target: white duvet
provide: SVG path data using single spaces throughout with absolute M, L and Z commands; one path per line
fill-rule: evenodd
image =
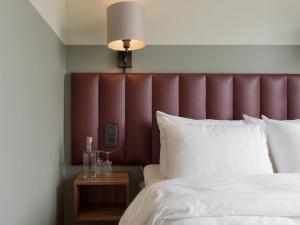
M 120 225 L 195 225 L 280 225 L 285 225 L 300 224 L 300 174 L 272 174 L 268 175 L 250 175 L 237 177 L 213 179 L 212 178 L 200 179 L 176 179 L 163 181 L 152 184 L 143 189 L 127 209 L 120 221 Z

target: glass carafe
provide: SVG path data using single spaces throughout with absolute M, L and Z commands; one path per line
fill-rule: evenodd
M 87 137 L 87 144 L 86 149 L 83 154 L 83 178 L 86 179 L 93 179 L 95 178 L 96 168 L 96 155 L 94 151 L 92 151 L 92 137 Z

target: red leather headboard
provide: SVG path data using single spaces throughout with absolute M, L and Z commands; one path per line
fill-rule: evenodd
M 113 164 L 146 164 L 159 162 L 159 132 L 156 121 L 155 112 L 159 110 L 170 114 L 197 119 L 242 119 L 242 114 L 258 117 L 262 114 L 275 119 L 300 119 L 300 75 L 272 75 L 250 74 L 246 75 L 230 74 L 110 74 L 72 74 L 72 164 L 82 164 L 82 152 L 85 147 L 85 138 L 93 135 L 93 149 L 103 148 L 104 124 L 118 124 L 118 147 L 112 155 Z

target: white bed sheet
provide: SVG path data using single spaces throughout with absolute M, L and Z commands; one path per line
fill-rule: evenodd
M 127 209 L 120 221 L 119 225 L 217 225 L 232 224 L 255 225 L 300 225 L 300 174 L 269 174 L 267 175 L 250 175 L 238 177 L 193 179 L 176 179 L 163 181 L 154 183 L 143 189 Z
M 157 182 L 162 181 L 166 179 L 166 177 L 159 172 L 159 164 L 150 164 L 144 167 L 144 180 L 145 186 L 147 186 Z

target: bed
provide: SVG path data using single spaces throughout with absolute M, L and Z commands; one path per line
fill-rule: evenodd
M 137 197 L 124 214 L 120 222 L 121 225 L 144 225 L 157 224 L 172 225 L 183 224 L 191 225 L 196 224 L 201 225 L 238 224 L 281 225 L 300 224 L 300 174 L 277 174 L 275 175 L 251 175 L 232 178 L 226 178 L 188 179 L 177 179 L 160 181 L 147 186 Z
M 118 145 L 112 157 L 115 164 L 130 165 L 147 165 L 144 171 L 146 187 L 142 190 L 127 209 L 120 221 L 120 225 L 137 225 L 160 224 L 164 225 L 193 224 L 217 225 L 234 224 L 286 225 L 293 224 L 300 224 L 300 166 L 300 157 L 298 149 L 300 137 L 299 127 L 294 120 L 290 123 L 282 120 L 300 119 L 300 76 L 288 74 L 275 75 L 265 74 L 249 74 L 245 75 L 231 74 L 72 74 L 72 164 L 80 164 L 84 137 L 89 135 L 95 137 L 94 148 L 103 148 L 104 125 L 115 123 L 118 127 Z M 265 129 L 258 125 L 261 121 L 231 127 L 216 125 L 181 125 L 175 132 L 170 124 L 167 133 L 168 141 L 168 151 L 168 166 L 164 173 L 160 167 L 162 163 L 161 156 L 162 140 L 157 118 L 157 111 L 162 111 L 171 115 L 183 117 L 187 119 L 202 120 L 236 121 L 243 120 L 243 114 L 258 118 L 262 115 L 266 116 L 264 124 L 268 124 L 269 130 L 276 130 L 264 137 Z M 215 136 L 223 133 L 230 134 L 221 139 L 223 146 L 228 146 L 225 152 L 216 153 L 219 147 L 215 147 L 213 141 L 217 136 L 206 142 L 211 131 Z M 189 154 L 183 153 L 182 149 L 200 148 L 203 142 L 209 145 L 207 153 L 197 157 Z M 269 154 L 269 147 L 275 150 L 272 154 L 279 168 L 279 173 L 274 174 Z M 236 158 L 225 154 L 228 149 L 237 155 L 238 147 L 243 145 L 247 151 Z M 226 144 L 226 138 L 237 145 L 233 147 Z M 194 130 L 189 135 L 183 136 L 187 130 Z M 186 140 L 184 148 L 179 140 Z M 203 134 L 199 140 L 194 135 Z M 181 160 L 192 163 L 180 164 Z M 257 149 L 253 143 L 260 143 Z M 212 160 L 212 155 L 219 156 Z M 233 135 L 242 135 L 237 138 Z M 173 144 L 170 140 L 176 140 Z M 179 139 L 174 136 L 179 135 Z
M 251 156 L 245 151 L 246 158 L 241 168 L 235 167 L 240 172 L 249 161 L 254 164 L 258 161 L 262 160 L 258 165 L 269 163 L 264 169 L 253 172 L 253 166 L 249 175 L 246 170 L 241 173 L 229 174 L 233 172 L 219 162 L 215 155 L 207 157 L 205 154 L 192 152 L 192 157 L 197 158 L 195 162 L 204 164 L 198 156 L 209 161 L 214 166 L 226 171 L 222 175 L 218 169 L 212 170 L 205 166 L 185 165 L 192 162 L 182 155 L 177 159 L 172 156 L 166 160 L 174 160 L 174 162 L 169 161 L 166 167 L 173 163 L 176 167 L 176 175 L 170 178 L 170 171 L 167 167 L 167 173 L 163 175 L 165 168 L 161 164 L 147 165 L 144 169 L 144 177 L 146 186 L 126 211 L 120 222 L 121 225 L 158 224 L 172 225 L 181 224 L 289 224 L 300 224 L 300 170 L 299 166 L 300 160 L 299 148 L 300 144 L 300 120 L 275 121 L 263 116 L 263 120 L 245 116 L 245 121 L 235 121 L 233 126 L 241 132 L 248 126 L 242 123 L 253 125 L 255 129 L 262 131 L 262 135 L 268 134 L 261 145 L 266 147 L 262 149 L 255 139 L 249 140 L 249 144 L 255 143 L 253 152 L 259 148 L 259 152 L 255 153 L 255 161 L 251 162 Z M 176 135 L 169 140 L 162 133 L 167 131 L 162 129 L 160 116 L 164 116 L 168 119 L 174 120 L 178 123 L 172 126 L 182 126 L 182 123 L 189 123 L 189 129 L 184 131 L 183 135 L 189 138 L 193 134 L 186 134 L 195 124 L 213 122 L 205 120 L 192 121 L 188 119 L 173 116 L 158 112 L 157 120 L 160 128 L 161 151 L 171 151 L 172 155 L 181 153 L 173 150 L 181 147 L 172 146 L 173 139 L 178 139 L 178 129 Z M 190 148 L 197 147 L 191 151 L 203 151 L 202 147 L 212 152 L 214 148 L 205 146 L 204 140 L 199 140 L 201 146 L 194 142 L 191 147 L 183 142 L 183 152 L 187 155 Z M 227 132 L 226 139 L 218 148 L 222 148 L 228 141 L 231 143 L 230 148 L 234 148 L 234 144 Z M 213 136 L 213 142 L 223 142 L 209 130 L 209 136 Z M 180 164 L 184 164 L 185 169 L 191 167 L 186 174 L 179 172 L 182 168 Z M 202 172 L 198 176 L 195 170 L 210 170 L 208 175 Z M 239 146 L 238 152 L 242 152 L 249 147 L 240 148 L 244 143 Z M 274 155 L 274 161 L 272 167 L 269 155 Z M 232 154 L 229 149 L 223 147 L 228 155 Z M 165 162 L 164 155 L 160 154 L 161 162 Z M 251 134 L 247 133 L 246 138 L 251 139 Z M 197 133 L 196 138 L 201 138 L 201 133 Z M 279 173 L 272 172 L 275 166 Z M 232 124 L 225 129 L 233 129 Z M 289 158 L 284 155 L 291 154 L 293 157 Z M 232 155 L 235 161 L 239 156 Z M 242 138 L 235 133 L 233 137 Z M 220 133 L 224 136 L 224 128 Z M 259 154 L 265 150 L 264 156 Z M 288 141 L 295 144 L 284 143 Z M 272 136 L 277 137 L 273 141 Z M 272 147 L 275 141 L 275 149 Z M 267 136 L 268 140 L 269 148 L 267 145 Z M 227 160 L 222 156 L 223 161 Z M 221 149 L 217 152 L 221 154 Z M 228 121 L 229 124 L 234 122 Z
M 147 186 L 148 186 L 154 183 L 161 181 L 166 180 L 166 177 L 162 174 L 159 171 L 159 165 L 157 164 L 149 164 L 145 166 L 143 170 L 144 180 L 144 185 Z

